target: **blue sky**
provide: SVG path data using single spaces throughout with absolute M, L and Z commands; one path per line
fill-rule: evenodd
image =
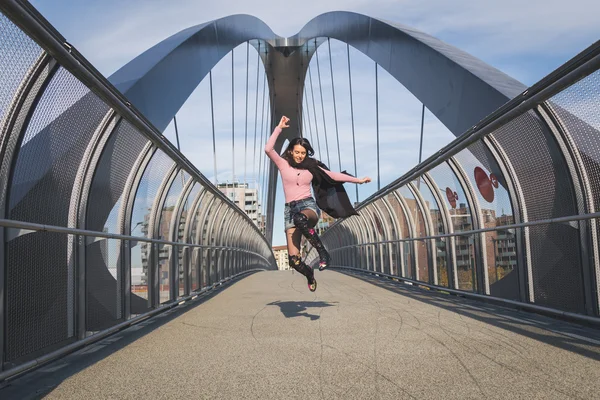
M 324 12 L 337 10 L 352 11 L 419 29 L 469 53 L 529 86 L 536 82 L 600 38 L 600 26 L 597 22 L 600 2 L 589 0 L 573 0 L 568 3 L 569 12 L 565 12 L 565 2 L 532 0 L 527 2 L 508 0 L 501 2 L 485 2 L 469 0 L 447 1 L 351 0 L 326 2 L 310 0 L 300 2 L 234 1 L 204 2 L 192 0 L 152 1 L 108 1 L 96 2 L 35 0 L 31 2 L 97 69 L 107 77 L 128 61 L 163 39 L 185 28 L 232 14 L 250 14 L 262 19 L 279 36 L 293 36 L 307 21 Z M 381 149 L 381 186 L 385 185 L 415 165 L 418 159 L 418 140 L 421 104 L 380 68 L 379 73 L 379 114 Z M 364 56 L 351 48 L 356 137 L 358 149 L 358 175 L 376 177 L 375 148 L 374 64 Z M 213 179 L 212 139 L 208 85 L 205 79 L 177 115 L 182 151 L 208 178 Z M 226 55 L 214 73 L 216 131 L 218 153 L 224 155 L 218 159 L 218 178 L 220 182 L 232 179 L 231 130 L 231 57 Z M 350 142 L 348 79 L 344 44 L 332 41 L 333 63 L 343 168 L 353 173 Z M 236 177 L 243 177 L 243 147 L 238 147 L 244 140 L 246 50 L 244 44 L 235 50 L 235 105 Z M 327 48 L 320 48 L 319 53 L 329 147 L 333 149 L 335 127 L 329 117 L 333 111 Z M 431 114 L 426 114 L 424 159 L 454 138 Z M 254 106 L 256 79 L 256 53 L 251 50 L 250 77 L 249 135 L 254 135 Z M 283 198 L 280 189 L 275 214 L 274 245 L 284 244 L 282 213 Z M 324 132 L 316 66 L 313 60 L 312 68 L 319 132 Z M 361 200 L 373 193 L 377 188 L 375 183 L 359 186 Z M 331 153 L 331 169 L 338 170 L 337 154 Z M 165 130 L 165 136 L 175 142 L 173 125 Z M 252 171 L 252 148 L 245 168 Z M 346 189 L 354 200 L 354 185 L 348 184 Z M 315 116 L 312 112 L 312 98 L 309 94 L 313 130 Z M 259 83 L 259 97 L 263 89 Z

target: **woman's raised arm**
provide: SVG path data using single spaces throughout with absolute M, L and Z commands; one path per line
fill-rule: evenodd
M 264 150 L 268 157 L 277 165 L 279 169 L 288 165 L 289 165 L 287 161 L 282 158 L 274 149 L 275 144 L 277 139 L 283 128 L 290 127 L 286 124 L 289 122 L 289 118 L 282 116 L 281 120 L 279 124 L 275 129 L 272 134 L 269 138 L 265 146 Z

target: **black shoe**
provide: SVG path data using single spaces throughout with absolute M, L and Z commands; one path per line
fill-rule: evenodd
M 317 288 L 317 281 L 316 281 L 313 276 L 312 280 L 312 284 L 309 280 L 308 285 L 308 287 L 311 292 L 315 292 Z
M 322 271 L 327 268 L 331 261 L 331 259 L 328 253 L 326 251 L 325 253 L 325 257 L 322 257 L 319 264 L 319 271 Z

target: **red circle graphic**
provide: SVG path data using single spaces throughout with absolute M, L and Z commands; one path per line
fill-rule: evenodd
M 482 196 L 486 201 L 491 203 L 494 199 L 494 190 L 492 182 L 485 171 L 481 167 L 476 167 L 474 171 L 474 175 L 477 186 Z
M 457 208 L 456 207 L 456 201 L 458 196 L 457 196 L 455 192 L 453 192 L 448 186 L 446 189 L 446 195 L 449 202 L 453 209 Z

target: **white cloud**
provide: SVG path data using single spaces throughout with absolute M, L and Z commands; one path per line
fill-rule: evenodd
M 600 3 L 593 0 L 571 0 L 568 5 L 569 12 L 565 12 L 565 2 L 555 0 L 533 0 L 526 2 L 511 0 L 500 2 L 484 2 L 473 0 L 431 0 L 426 2 L 387 0 L 350 0 L 326 2 L 311 0 L 296 3 L 259 0 L 243 1 L 199 2 L 195 0 L 183 0 L 167 2 L 151 1 L 118 2 L 114 7 L 91 4 L 69 19 L 69 10 L 52 3 L 37 0 L 32 2 L 59 30 L 73 44 L 104 73 L 108 75 L 143 51 L 169 36 L 183 29 L 232 14 L 249 14 L 260 18 L 279 36 L 293 36 L 311 19 L 325 12 L 339 10 L 352 11 L 414 27 L 457 46 L 489 62 L 496 57 L 519 54 L 573 54 L 574 47 L 580 50 L 594 41 L 600 32 L 597 16 L 600 9 Z

